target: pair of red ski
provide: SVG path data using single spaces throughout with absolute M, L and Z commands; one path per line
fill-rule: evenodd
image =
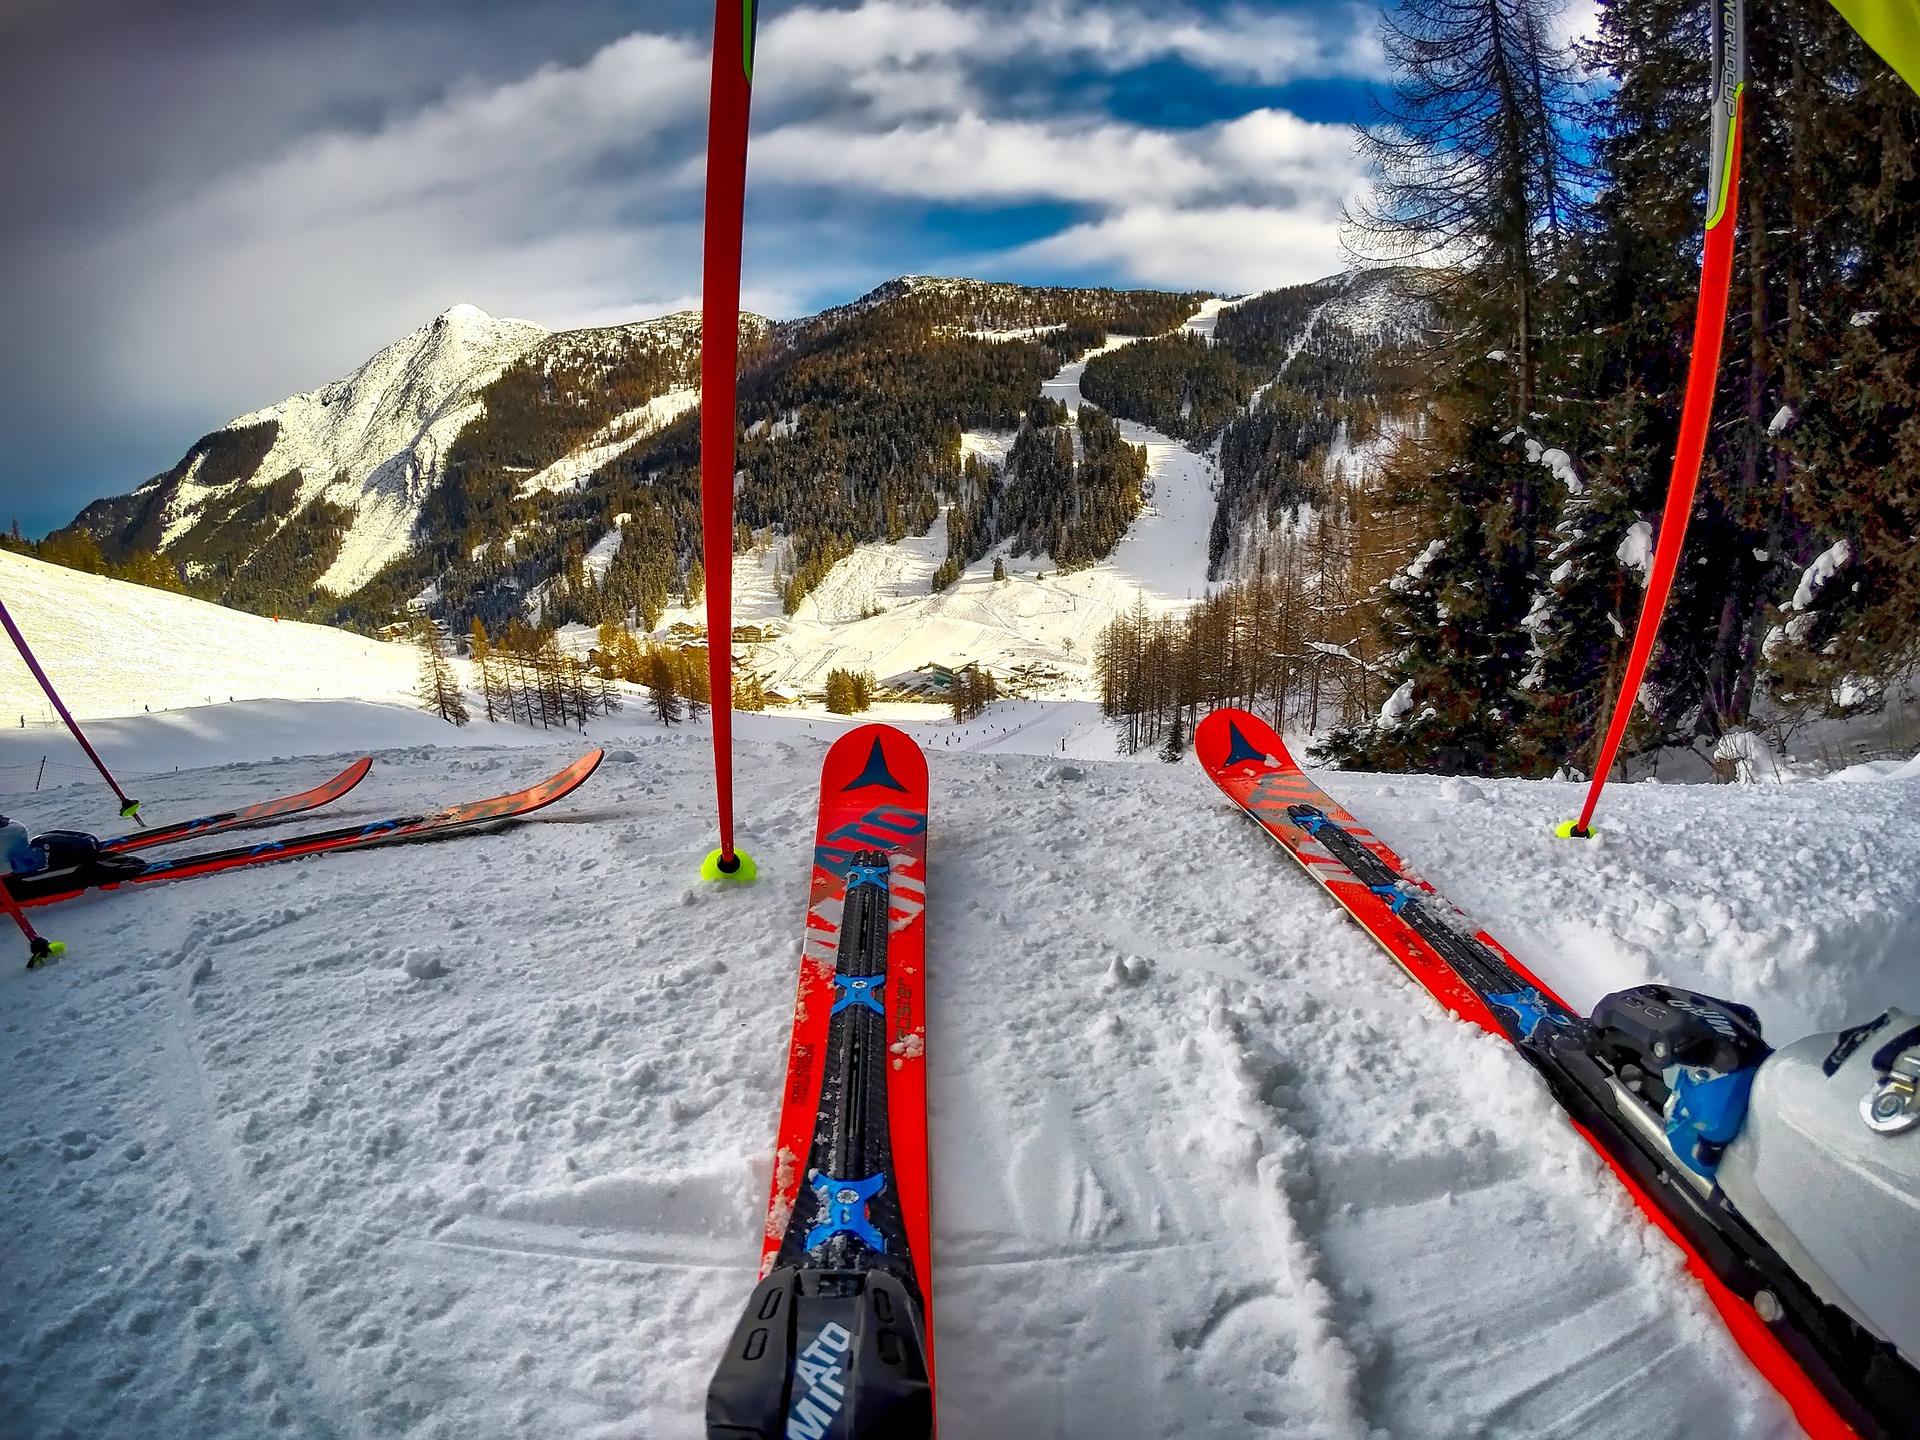
M 885 725 L 862 726 L 839 739 L 825 759 L 808 916 L 761 1259 L 761 1277 L 708 1392 L 709 1440 L 921 1439 L 933 1433 L 930 1216 L 926 1132 L 925 880 L 928 791 L 926 761 L 910 738 Z M 1515 1044 L 1651 1221 L 1679 1247 L 1736 1341 L 1814 1437 L 1902 1435 L 1900 1376 L 1889 1386 L 1883 1348 L 1849 1329 L 1770 1254 L 1718 1229 L 1696 1190 L 1670 1180 L 1612 1103 L 1581 1043 L 1588 1024 L 1487 932 L 1463 923 L 1459 912 L 1302 772 L 1275 731 L 1252 713 L 1224 708 L 1195 728 L 1195 754 L 1212 779 L 1319 881 L 1412 978 L 1455 1014 Z
M 371 758 L 361 758 L 327 782 L 306 791 L 230 811 L 142 831 L 98 844 L 97 850 L 31 875 L 7 875 L 0 887 L 0 904 L 12 915 L 30 942 L 33 967 L 59 951 L 34 930 L 23 909 L 70 899 L 89 890 L 185 878 L 282 860 L 417 840 L 440 839 L 513 820 L 551 804 L 575 790 L 591 776 L 604 754 L 596 749 L 533 786 L 506 795 L 458 805 L 425 815 L 409 815 L 164 860 L 144 861 L 133 853 L 156 845 L 264 824 L 326 805 L 351 791 L 370 772 Z

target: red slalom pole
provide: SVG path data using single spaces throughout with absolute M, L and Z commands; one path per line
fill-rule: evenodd
M 701 875 L 713 879 L 752 880 L 755 866 L 734 845 L 731 734 L 731 605 L 739 306 L 744 196 L 757 0 L 716 0 L 708 144 L 702 306 L 701 413 L 701 475 L 703 539 L 711 711 L 720 845 L 703 862 Z
M 127 796 L 85 736 L 60 698 L 4 604 L 0 602 L 0 619 L 20 655 L 71 733 L 121 802 L 120 812 L 121 818 L 131 818 L 144 827 L 144 822 L 138 814 L 139 803 Z
M 1610 720 L 1580 817 L 1556 827 L 1562 837 L 1588 838 L 1590 823 L 1625 734 L 1658 633 L 1682 549 L 1699 476 L 1717 381 L 1728 304 L 1735 233 L 1744 91 L 1744 40 L 1742 0 L 1712 0 L 1714 100 L 1712 107 L 1713 141 L 1709 156 L 1708 215 L 1694 339 L 1673 467 L 1654 558 L 1626 669 L 1613 702 Z

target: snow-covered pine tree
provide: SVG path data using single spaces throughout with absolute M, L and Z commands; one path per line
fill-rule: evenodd
M 1573 229 L 1582 169 L 1575 145 L 1578 94 L 1571 54 L 1554 40 L 1556 13 L 1551 0 L 1410 0 L 1382 19 L 1383 45 L 1397 76 L 1361 143 L 1378 176 L 1371 198 L 1350 215 L 1349 244 L 1377 261 L 1439 256 L 1450 262 L 1432 272 L 1437 338 L 1430 356 L 1433 398 L 1425 425 L 1402 445 L 1387 470 L 1386 503 L 1412 515 L 1427 543 L 1384 596 L 1391 697 L 1374 723 L 1340 728 L 1324 748 L 1329 757 L 1376 767 L 1486 772 L 1510 766 L 1512 730 L 1525 705 L 1520 689 L 1532 647 L 1526 625 L 1538 585 L 1538 549 L 1553 518 L 1546 510 L 1548 479 L 1512 442 L 1533 426 L 1540 403 L 1548 293 Z
M 1850 180 L 1846 263 L 1831 291 L 1824 325 L 1799 324 L 1798 372 L 1769 431 L 1783 432 L 1794 456 L 1790 503 L 1807 528 L 1787 540 L 1780 609 L 1769 615 L 1765 652 L 1773 696 L 1791 710 L 1842 713 L 1876 706 L 1920 668 L 1920 414 L 1920 98 L 1851 35 L 1842 33 L 1829 48 L 1845 57 L 1844 81 L 1822 72 L 1819 79 L 1846 98 L 1845 116 L 1806 115 L 1795 140 L 1807 155 L 1801 165 L 1830 164 L 1836 117 L 1843 123 Z M 1800 93 L 1815 55 L 1799 58 Z M 1801 212 L 1813 199 L 1796 195 Z

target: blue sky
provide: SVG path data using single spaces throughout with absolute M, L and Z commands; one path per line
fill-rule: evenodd
M 0 21 L 0 122 L 14 138 L 0 169 L 11 202 L 0 219 L 0 517 L 36 534 L 169 466 L 198 435 L 239 414 L 347 373 L 373 352 L 457 301 L 559 328 L 632 319 L 697 305 L 709 9 L 685 2 L 329 0 L 277 7 L 219 0 L 23 0 Z M 1340 4 L 969 3 L 965 0 L 858 0 L 765 6 L 760 17 L 743 303 L 777 318 L 814 312 L 901 273 L 964 274 L 1021 281 L 1252 290 L 1307 280 L 1340 268 L 1339 209 L 1361 182 L 1349 135 L 1378 66 L 1374 9 Z

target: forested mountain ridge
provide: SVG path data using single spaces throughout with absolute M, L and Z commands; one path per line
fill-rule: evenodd
M 657 614 L 670 592 L 698 588 L 697 425 L 699 315 L 690 313 L 619 327 L 554 333 L 458 305 L 338 381 L 242 417 L 196 442 L 177 465 L 128 494 L 94 503 L 53 540 L 95 542 L 109 563 L 154 550 L 198 592 L 246 608 L 373 627 L 396 618 L 418 597 L 451 622 L 520 614 L 537 589 L 549 621 Z M 796 598 L 854 544 L 925 532 L 960 481 L 962 432 L 1015 428 L 1047 377 L 1109 334 L 1161 334 L 1193 314 L 1205 295 L 1028 286 L 905 276 L 846 306 L 782 324 L 743 316 L 739 514 L 744 527 L 775 527 L 788 538 Z M 592 578 L 584 559 L 618 527 L 618 548 Z
M 1351 272 L 1230 302 L 1219 309 L 1208 334 L 1196 326 L 1093 357 L 1081 384 L 1087 398 L 1120 418 L 1135 420 L 1215 453 L 1220 469 L 1219 497 L 1209 549 L 1209 579 L 1222 579 L 1237 559 L 1250 559 L 1247 540 L 1279 522 L 1287 510 L 1326 501 L 1327 461 L 1334 449 L 1365 445 L 1379 435 L 1385 413 L 1409 409 L 1417 381 L 1406 361 L 1432 323 L 1420 275 L 1403 267 Z
M 241 417 L 197 441 L 177 465 L 131 492 L 87 506 L 70 528 L 89 532 L 111 562 L 138 551 L 158 551 L 196 590 L 242 608 L 325 617 L 326 597 L 353 596 L 406 552 L 425 528 L 447 529 L 449 521 L 428 511 L 453 510 L 456 525 L 479 500 L 476 473 L 494 458 L 487 439 L 507 427 L 534 442 L 502 463 L 558 459 L 580 436 L 697 380 L 698 316 L 679 315 L 620 327 L 554 334 L 530 322 L 498 319 L 459 304 L 377 354 L 350 376 Z M 742 331 L 758 338 L 767 324 L 750 316 Z M 537 424 L 522 423 L 544 400 L 548 403 Z

